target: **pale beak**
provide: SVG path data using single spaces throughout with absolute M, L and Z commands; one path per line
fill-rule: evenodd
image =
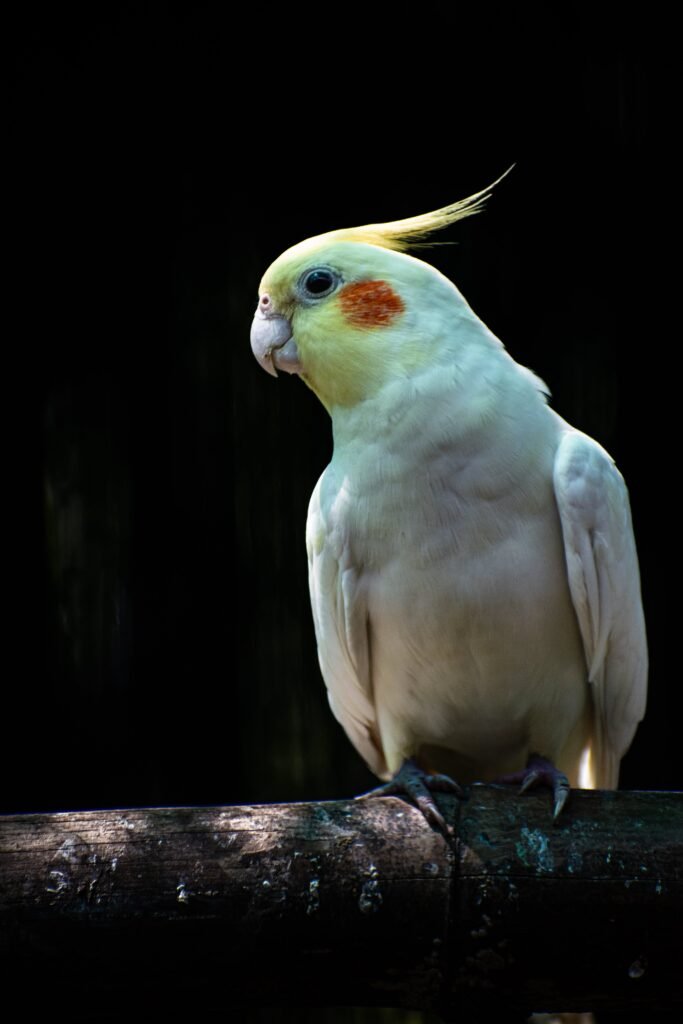
M 260 365 L 273 376 L 277 376 L 277 368 L 289 373 L 300 373 L 302 368 L 296 343 L 292 335 L 292 329 L 290 321 L 282 315 L 263 308 L 261 302 L 256 311 L 252 324 L 250 337 L 252 350 Z

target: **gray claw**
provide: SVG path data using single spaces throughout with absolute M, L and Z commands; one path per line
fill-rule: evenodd
M 433 774 L 426 777 L 426 784 L 429 790 L 439 792 L 452 793 L 460 799 L 465 799 L 465 792 L 460 784 L 448 776 L 441 774 Z
M 411 759 L 407 759 L 391 781 L 355 798 L 364 799 L 394 795 L 405 795 L 420 811 L 429 824 L 444 834 L 451 835 L 453 830 L 448 825 L 438 808 L 432 795 L 432 791 L 453 793 L 462 799 L 464 794 L 460 785 L 446 775 L 436 774 L 432 775 L 424 771 Z
M 519 793 L 521 794 L 525 792 L 536 784 L 540 778 L 540 772 L 536 770 L 531 770 L 526 776 L 520 787 Z
M 447 826 L 445 820 L 439 811 L 430 795 L 418 795 L 413 797 L 418 808 L 428 822 L 440 830 L 447 831 Z
M 558 781 L 554 789 L 554 799 L 553 820 L 556 821 L 566 803 L 570 792 L 570 786 L 567 779 L 565 778 Z
M 560 771 L 549 759 L 537 754 L 531 754 L 525 769 L 501 776 L 495 781 L 506 784 L 520 784 L 519 794 L 523 793 L 535 786 L 541 784 L 551 788 L 553 797 L 553 821 L 557 820 L 568 799 L 570 792 L 570 784 L 565 774 Z

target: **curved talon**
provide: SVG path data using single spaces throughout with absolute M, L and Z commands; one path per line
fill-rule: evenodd
M 570 793 L 570 785 L 566 776 L 562 775 L 561 778 L 556 779 L 553 789 L 553 795 L 555 799 L 553 814 L 553 820 L 556 820 L 566 803 Z
M 534 786 L 540 779 L 540 773 L 535 770 L 528 773 L 522 782 L 519 791 L 520 795 Z
M 451 830 L 437 806 L 431 792 L 450 792 L 461 798 L 465 796 L 459 784 L 446 775 L 438 774 L 429 774 L 422 769 L 411 759 L 407 759 L 393 778 L 388 782 L 355 798 L 359 800 L 393 795 L 406 796 L 419 809 L 429 824 L 450 835 Z
M 570 784 L 566 775 L 562 772 L 548 759 L 533 753 L 529 758 L 526 768 L 497 778 L 496 782 L 506 784 L 520 784 L 520 794 L 538 785 L 546 785 L 552 790 L 553 800 L 553 821 L 556 821 L 566 803 L 570 793 Z
M 395 785 L 392 779 L 391 781 L 354 797 L 355 800 L 359 801 L 372 798 L 396 795 L 404 791 Z
M 448 826 L 431 795 L 427 790 L 426 794 L 409 794 L 429 824 L 445 832 L 448 832 Z
M 425 774 L 425 784 L 429 790 L 439 792 L 452 793 L 461 799 L 465 799 L 465 793 L 461 785 L 448 776 L 443 774 Z

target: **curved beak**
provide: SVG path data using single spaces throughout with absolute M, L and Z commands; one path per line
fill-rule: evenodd
M 300 373 L 302 368 L 296 343 L 292 335 L 291 323 L 285 316 L 269 311 L 265 312 L 259 307 L 256 311 L 252 324 L 250 337 L 252 350 L 259 364 L 270 374 L 277 377 L 277 368 L 291 373 Z

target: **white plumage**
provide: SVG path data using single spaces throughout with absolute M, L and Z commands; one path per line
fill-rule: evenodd
M 470 308 L 453 284 L 427 263 L 363 240 L 362 228 L 302 242 L 279 258 L 265 275 L 251 343 L 258 358 L 273 373 L 275 366 L 302 375 L 333 416 L 334 453 L 311 498 L 307 529 L 310 588 L 320 662 L 332 709 L 360 754 L 380 778 L 393 776 L 406 758 L 415 757 L 463 782 L 489 779 L 523 768 L 533 751 L 553 761 L 575 785 L 616 787 L 619 765 L 645 709 L 647 655 L 636 552 L 625 485 L 610 456 L 593 440 L 570 426 L 548 407 L 543 382 L 514 361 Z

